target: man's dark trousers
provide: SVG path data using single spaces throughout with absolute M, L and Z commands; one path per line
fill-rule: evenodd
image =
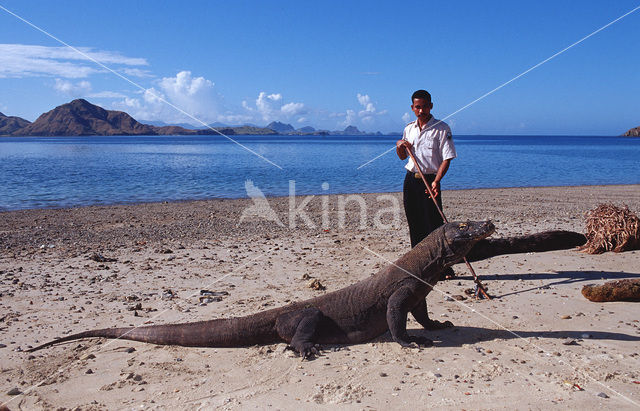
M 423 239 L 434 230 L 443 224 L 443 220 L 433 201 L 425 192 L 426 188 L 421 178 L 416 178 L 414 172 L 407 172 L 404 182 L 403 193 L 403 199 L 406 217 L 408 222 L 410 232 L 411 246 L 413 248 Z M 435 174 L 429 174 L 424 176 L 430 185 L 435 179 Z M 442 208 L 441 194 L 436 197 L 439 208 Z

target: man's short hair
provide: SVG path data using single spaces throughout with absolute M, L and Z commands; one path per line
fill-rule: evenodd
M 430 93 L 425 90 L 418 90 L 413 93 L 413 94 L 411 98 L 411 102 L 413 103 L 414 99 L 423 99 L 428 101 L 431 102 L 431 97 Z

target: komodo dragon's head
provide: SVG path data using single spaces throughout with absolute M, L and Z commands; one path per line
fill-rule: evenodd
M 458 262 L 466 255 L 477 242 L 493 234 L 495 230 L 494 224 L 490 221 L 469 221 L 465 222 L 454 222 L 445 224 L 443 228 L 445 239 L 449 249 L 445 256 L 444 255 L 446 264 Z

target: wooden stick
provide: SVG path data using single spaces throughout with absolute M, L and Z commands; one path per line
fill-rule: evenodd
M 448 224 L 448 221 L 439 205 L 438 204 L 434 194 L 423 173 L 414 155 L 410 149 L 406 148 L 405 150 L 412 159 L 419 174 L 421 178 L 424 183 L 427 190 L 437 209 L 442 217 L 444 222 Z M 468 261 L 466 257 L 464 257 L 463 260 L 471 273 L 473 277 L 474 281 L 478 287 L 478 291 L 487 299 L 492 299 L 486 292 L 484 287 L 476 275 L 475 271 L 471 265 Z M 478 298 L 478 294 L 476 292 L 476 298 Z

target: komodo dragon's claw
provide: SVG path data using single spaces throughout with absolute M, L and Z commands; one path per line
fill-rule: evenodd
M 396 340 L 400 345 L 406 348 L 412 348 L 429 347 L 433 346 L 433 342 L 431 339 L 421 336 L 409 336 L 406 341 Z
M 320 355 L 320 352 L 317 344 L 308 348 L 302 349 L 300 354 L 302 358 L 301 357 L 301 361 L 303 361 L 306 359 L 311 359 Z
M 415 343 L 419 346 L 426 347 L 430 347 L 434 344 L 432 340 L 428 338 L 421 336 L 410 336 L 410 342 Z
M 320 348 L 318 343 L 314 345 L 309 343 L 310 344 L 305 344 L 297 348 L 293 346 L 289 345 L 286 348 L 286 350 L 291 350 L 297 353 L 301 357 L 301 361 L 311 359 L 315 357 L 320 356 Z
M 429 320 L 429 322 L 424 328 L 428 330 L 436 330 L 453 327 L 455 325 L 450 321 L 446 321 L 442 322 L 435 320 Z

